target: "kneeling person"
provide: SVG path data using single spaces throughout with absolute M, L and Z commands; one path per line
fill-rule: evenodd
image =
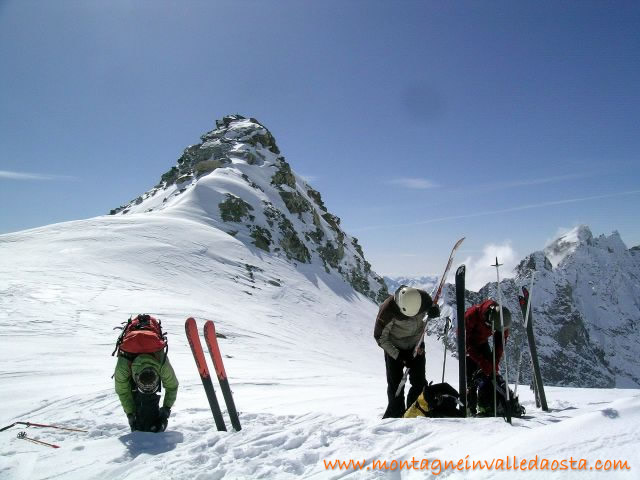
M 162 432 L 166 429 L 171 409 L 176 399 L 179 382 L 165 352 L 158 352 L 153 354 L 139 354 L 131 361 L 122 356 L 118 357 L 115 372 L 115 389 L 127 417 L 132 431 Z M 161 386 L 165 389 L 164 400 L 160 408 L 160 396 Z
M 502 340 L 504 327 L 504 341 L 508 341 L 511 324 L 511 313 L 506 307 L 502 307 L 503 317 L 503 325 L 500 320 L 500 311 L 498 303 L 490 299 L 471 307 L 465 312 L 467 389 L 468 407 L 472 415 L 493 415 L 493 397 L 494 393 L 493 376 L 494 368 L 498 386 L 504 388 L 499 372 L 499 365 L 504 353 L 504 346 Z M 494 352 L 488 342 L 491 337 L 495 352 L 495 365 L 493 365 Z

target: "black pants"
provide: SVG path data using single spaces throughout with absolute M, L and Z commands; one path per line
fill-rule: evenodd
M 157 432 L 160 427 L 159 405 L 160 395 L 154 393 L 152 394 L 144 394 L 137 391 L 133 392 L 136 409 L 135 416 L 136 414 L 135 429 L 138 431 Z
M 468 356 L 466 356 L 467 399 L 467 405 L 470 411 L 475 414 L 479 403 L 482 405 L 493 405 L 493 397 L 494 391 L 492 383 L 492 376 L 475 377 L 475 382 L 474 377 L 477 370 L 480 368 L 478 364 Z M 484 357 L 493 360 L 492 351 L 487 341 L 479 347 Z
M 409 366 L 410 370 L 409 379 L 411 386 L 407 396 L 407 403 L 405 406 L 404 386 L 399 396 L 396 398 L 396 391 L 402 379 L 404 371 L 404 363 L 399 359 L 393 359 L 390 355 L 385 352 L 385 359 L 387 383 L 387 388 L 388 406 L 382 418 L 401 418 L 406 410 L 406 406 L 412 405 L 421 393 L 426 383 L 425 374 L 425 367 L 426 361 L 424 353 L 413 358 Z

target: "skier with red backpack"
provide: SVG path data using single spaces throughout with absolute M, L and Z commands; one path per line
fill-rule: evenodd
M 163 432 L 166 428 L 172 407 L 176 399 L 179 382 L 167 356 L 168 346 L 166 336 L 162 331 L 161 322 L 147 314 L 141 314 L 129 319 L 124 326 L 113 353 L 118 357 L 114 375 L 116 392 L 127 417 L 131 431 Z M 160 394 L 163 386 L 165 391 L 162 407 L 160 407 Z
M 499 366 L 504 350 L 502 329 L 504 326 L 504 336 L 505 344 L 508 339 L 511 325 L 511 313 L 506 307 L 502 307 L 503 319 L 501 325 L 499 304 L 493 300 L 489 299 L 481 303 L 473 306 L 466 310 L 464 318 L 465 322 L 466 346 L 467 397 L 468 405 L 471 415 L 493 415 L 493 399 L 494 389 L 492 377 L 495 369 L 497 385 L 504 389 L 506 384 L 499 374 Z M 489 344 L 489 338 L 493 338 L 495 353 L 495 365 L 493 352 Z

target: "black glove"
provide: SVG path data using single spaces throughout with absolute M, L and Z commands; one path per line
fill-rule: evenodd
M 402 361 L 405 366 L 409 366 L 412 362 L 414 357 L 413 356 L 413 351 L 411 350 L 400 350 L 397 358 Z
M 135 414 L 131 413 L 133 414 L 127 414 L 127 417 L 130 428 L 132 432 L 136 430 L 135 426 L 136 422 L 136 419 Z
M 427 317 L 430 318 L 436 318 L 440 317 L 440 309 L 438 305 L 439 304 L 434 304 L 428 309 L 427 313 Z
M 172 410 L 168 407 L 163 407 L 159 409 L 159 418 L 157 431 L 159 432 L 163 432 L 166 430 L 168 423 L 168 419 Z

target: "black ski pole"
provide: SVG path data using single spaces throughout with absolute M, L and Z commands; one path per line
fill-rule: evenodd
M 442 383 L 444 383 L 445 374 L 446 362 L 447 343 L 446 343 L 448 331 L 449 331 L 451 324 L 451 319 L 447 316 L 445 323 L 443 342 L 444 342 L 444 351 L 443 366 L 442 379 Z

